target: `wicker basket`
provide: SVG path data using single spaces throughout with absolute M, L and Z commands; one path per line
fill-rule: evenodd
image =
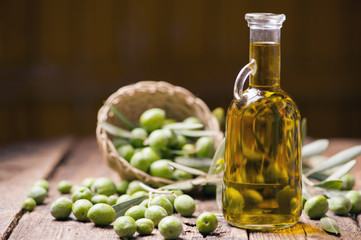
M 125 128 L 122 124 L 109 108 L 109 105 L 113 105 L 131 121 L 135 124 L 138 124 L 140 115 L 147 109 L 155 107 L 161 108 L 165 110 L 168 118 L 172 118 L 176 120 L 181 121 L 190 116 L 194 116 L 200 119 L 206 130 L 218 131 L 218 134 L 214 136 L 215 145 L 218 146 L 223 137 L 223 133 L 220 130 L 217 120 L 211 113 L 206 104 L 200 99 L 196 97 L 189 91 L 181 87 L 175 86 L 165 82 L 145 81 L 123 87 L 111 95 L 100 109 L 98 113 L 98 122 L 105 121 L 112 124 Z M 118 153 L 111 140 L 112 136 L 108 135 L 98 124 L 96 131 L 97 140 L 105 161 L 107 165 L 118 173 L 121 179 L 129 179 L 127 180 L 137 179 L 154 186 L 160 186 L 173 183 L 175 181 L 152 176 L 142 171 L 131 166 L 129 162 L 122 158 Z

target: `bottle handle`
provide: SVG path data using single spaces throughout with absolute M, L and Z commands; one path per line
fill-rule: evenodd
M 238 100 L 240 100 L 241 96 L 240 95 L 243 91 L 243 87 L 245 82 L 247 78 L 250 74 L 254 75 L 256 71 L 257 68 L 255 59 L 251 59 L 251 60 L 248 64 L 243 67 L 237 76 L 235 81 L 234 90 L 234 97 Z

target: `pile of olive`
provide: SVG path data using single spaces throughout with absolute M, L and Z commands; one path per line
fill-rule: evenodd
M 71 200 L 64 196 L 57 199 L 52 203 L 50 211 L 52 216 L 56 219 L 61 220 L 68 219 L 72 212 L 77 220 L 83 222 L 90 221 L 99 226 L 105 226 L 113 223 L 113 227 L 116 233 L 119 237 L 126 238 L 133 236 L 136 231 L 141 235 L 148 235 L 152 233 L 154 228 L 158 228 L 159 232 L 167 239 L 173 239 L 178 237 L 183 231 L 183 224 L 178 218 L 171 215 L 176 211 L 182 216 L 189 217 L 193 215 L 196 209 L 195 201 L 191 196 L 184 194 L 179 190 L 158 192 L 150 194 L 142 187 L 141 182 L 137 180 L 129 181 L 124 180 L 114 183 L 110 178 L 102 177 L 97 179 L 91 178 L 84 179 L 81 186 L 72 186 L 71 182 L 65 180 L 58 183 L 58 189 L 61 194 L 71 193 Z M 202 234 L 206 234 L 214 231 L 218 224 L 216 216 L 212 213 L 204 212 L 197 218 L 197 227 Z M 112 206 L 135 199 L 144 196 L 144 200 L 138 204 L 130 207 L 125 211 L 124 215 L 117 218 L 115 210 Z M 23 208 L 27 210 L 32 210 L 25 207 Z M 32 195 L 37 199 L 38 196 Z
M 212 158 L 215 150 L 214 141 L 208 136 L 195 137 L 192 132 L 202 130 L 203 124 L 195 117 L 188 117 L 181 123 L 174 120 L 166 118 L 166 113 L 163 109 L 157 108 L 151 108 L 142 113 L 139 120 L 139 127 L 133 128 L 130 132 L 131 134 L 129 138 L 117 138 L 113 140 L 114 145 L 117 149 L 119 155 L 129 162 L 133 167 L 148 173 L 153 176 L 160 177 L 177 181 L 189 179 L 193 177 L 191 174 L 178 169 L 173 169 L 168 161 L 174 161 L 175 157 L 180 156 L 187 157 L 208 158 Z

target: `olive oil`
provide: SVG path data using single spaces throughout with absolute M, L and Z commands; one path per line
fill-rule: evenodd
M 241 94 L 239 99 L 233 100 L 227 112 L 225 163 L 223 194 L 223 213 L 227 222 L 234 226 L 252 229 L 277 229 L 293 225 L 297 222 L 301 214 L 301 147 L 300 124 L 300 113 L 295 103 L 280 87 L 280 42 L 250 42 L 250 59 L 255 59 L 256 67 L 255 74 L 250 76 L 249 87 Z

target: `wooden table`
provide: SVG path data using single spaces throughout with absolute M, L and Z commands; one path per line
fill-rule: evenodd
M 108 176 L 118 181 L 118 176 L 103 163 L 101 154 L 96 143 L 95 137 L 77 139 L 69 137 L 55 139 L 14 144 L 0 147 L 0 239 L 7 239 L 118 239 L 112 227 L 96 227 L 91 223 L 84 223 L 76 221 L 73 215 L 68 221 L 56 221 L 50 214 L 50 203 L 60 196 L 56 186 L 59 181 L 65 179 L 69 180 L 76 184 L 80 184 L 85 177 L 93 177 Z M 206 236 L 202 236 L 195 227 L 195 218 L 182 218 L 184 229 L 181 239 L 271 239 L 361 239 L 361 232 L 360 227 L 361 215 L 341 217 L 328 212 L 327 214 L 335 218 L 339 225 L 341 234 L 337 236 L 326 234 L 320 226 L 319 221 L 310 220 L 303 214 L 298 224 L 291 228 L 282 230 L 265 232 L 244 230 L 231 227 L 225 222 L 223 218 L 219 217 L 219 226 L 213 234 Z M 22 204 L 33 182 L 42 178 L 48 179 L 50 184 L 50 192 L 43 205 L 37 206 L 33 212 L 25 212 L 21 211 Z M 357 144 L 361 144 L 361 140 L 339 139 L 333 139 L 325 155 L 331 155 L 343 149 Z M 210 211 L 220 213 L 213 199 L 202 197 L 197 200 L 197 210 L 194 216 L 198 215 L 203 211 Z M 352 171 L 356 178 L 356 189 L 361 189 L 361 158 L 358 156 L 358 162 Z M 162 239 L 157 229 L 152 235 L 145 237 L 139 237 L 136 233 L 135 237 L 143 239 Z

